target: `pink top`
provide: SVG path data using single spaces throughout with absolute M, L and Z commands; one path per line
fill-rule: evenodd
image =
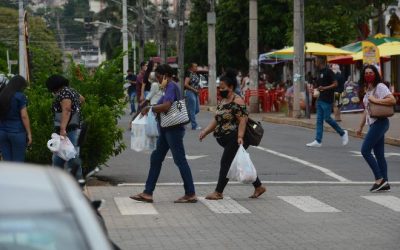
M 367 91 L 364 97 L 363 102 L 365 108 L 366 116 L 366 124 L 369 125 L 373 124 L 377 119 L 375 118 L 371 118 L 367 109 L 369 101 L 368 100 L 369 96 L 372 95 L 375 89 L 374 89 Z M 379 99 L 383 99 L 387 96 L 391 94 L 390 90 L 389 89 L 385 84 L 381 83 L 379 83 L 376 88 L 376 90 L 374 96 Z

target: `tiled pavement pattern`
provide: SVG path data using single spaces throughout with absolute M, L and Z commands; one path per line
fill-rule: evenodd
M 154 197 L 155 203 L 144 206 L 128 199 L 129 195 L 143 191 L 141 187 L 89 187 L 89 192 L 93 199 L 106 199 L 106 204 L 102 211 L 111 237 L 122 249 L 308 249 L 400 249 L 400 192 L 395 185 L 391 193 L 373 194 L 368 192 L 369 186 L 364 185 L 346 186 L 312 185 L 303 186 L 299 185 L 270 185 L 265 196 L 256 200 L 246 198 L 253 191 L 250 186 L 227 186 L 225 200 L 208 203 L 202 199 L 197 204 L 175 204 L 171 202 L 182 195 L 183 188 L 179 186 L 167 186 L 157 187 Z M 200 197 L 213 190 L 213 186 L 204 185 L 196 188 Z

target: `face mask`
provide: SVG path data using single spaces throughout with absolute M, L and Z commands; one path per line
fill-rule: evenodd
M 223 98 L 227 98 L 229 93 L 229 90 L 221 90 L 220 92 L 220 96 Z
M 369 83 L 376 81 L 375 80 L 375 75 L 367 74 L 369 75 L 365 75 L 365 81 Z

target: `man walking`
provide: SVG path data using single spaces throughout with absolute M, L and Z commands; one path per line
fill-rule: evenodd
M 337 81 L 335 80 L 335 76 L 332 70 L 327 67 L 326 57 L 319 56 L 316 60 L 316 66 L 319 70 L 319 73 L 317 81 L 317 87 L 320 93 L 317 103 L 316 135 L 315 140 L 312 142 L 305 145 L 311 147 L 322 147 L 323 127 L 324 120 L 341 136 L 342 140 L 342 145 L 348 145 L 348 132 L 340 127 L 335 120 L 332 119 L 331 114 L 332 110 L 332 106 L 334 99 L 334 93 L 337 86 Z
M 127 89 L 127 92 L 130 103 L 131 110 L 130 115 L 131 115 L 136 112 L 135 104 L 136 94 L 136 77 L 131 70 L 128 70 L 126 80 L 128 81 L 129 85 Z

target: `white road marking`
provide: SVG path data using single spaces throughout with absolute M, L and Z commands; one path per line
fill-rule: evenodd
M 251 213 L 251 212 L 242 206 L 230 197 L 224 197 L 224 199 L 220 200 L 208 200 L 203 197 L 199 197 L 199 200 L 205 205 L 212 211 L 215 213 L 220 214 L 246 214 Z
M 202 158 L 209 156 L 207 155 L 202 155 L 194 156 L 186 155 L 186 159 L 189 160 L 194 160 Z M 174 157 L 170 156 L 165 157 L 171 159 Z
M 400 199 L 394 196 L 386 195 L 378 195 L 374 196 L 361 196 L 361 197 L 371 201 L 388 208 L 396 212 L 400 212 Z
M 394 156 L 399 156 L 400 158 L 400 153 L 388 152 L 389 153 L 385 153 L 385 157 L 388 158 Z M 361 152 L 357 151 L 348 151 L 354 155 L 351 156 L 358 157 L 362 157 L 362 156 Z
M 305 212 L 341 212 L 341 211 L 318 200 L 310 196 L 279 196 L 277 197 L 292 205 L 300 209 Z
M 150 203 L 146 203 L 133 200 L 128 197 L 114 197 L 115 204 L 116 204 L 122 216 L 123 215 L 157 215 L 158 213 L 154 206 Z
M 274 155 L 291 160 L 295 162 L 297 162 L 306 166 L 309 167 L 313 168 L 320 171 L 325 174 L 341 182 L 350 182 L 350 180 L 346 179 L 346 178 L 339 175 L 326 168 L 322 167 L 307 161 L 300 159 L 300 158 L 288 155 L 275 151 L 265 148 L 258 146 L 254 148 L 256 148 Z
M 315 184 L 328 185 L 371 185 L 374 183 L 370 181 L 350 181 L 346 182 L 334 181 L 263 181 L 263 183 L 268 184 L 284 184 L 305 185 Z M 157 186 L 181 186 L 184 184 L 180 182 L 171 182 L 169 183 L 157 183 Z M 146 184 L 144 183 L 121 183 L 116 186 L 143 186 Z M 195 185 L 215 185 L 218 183 L 216 182 L 194 182 Z M 247 184 L 243 184 L 239 182 L 234 181 L 230 181 L 228 185 L 249 185 Z M 391 181 L 390 184 L 396 184 L 396 185 L 400 184 L 400 181 Z

